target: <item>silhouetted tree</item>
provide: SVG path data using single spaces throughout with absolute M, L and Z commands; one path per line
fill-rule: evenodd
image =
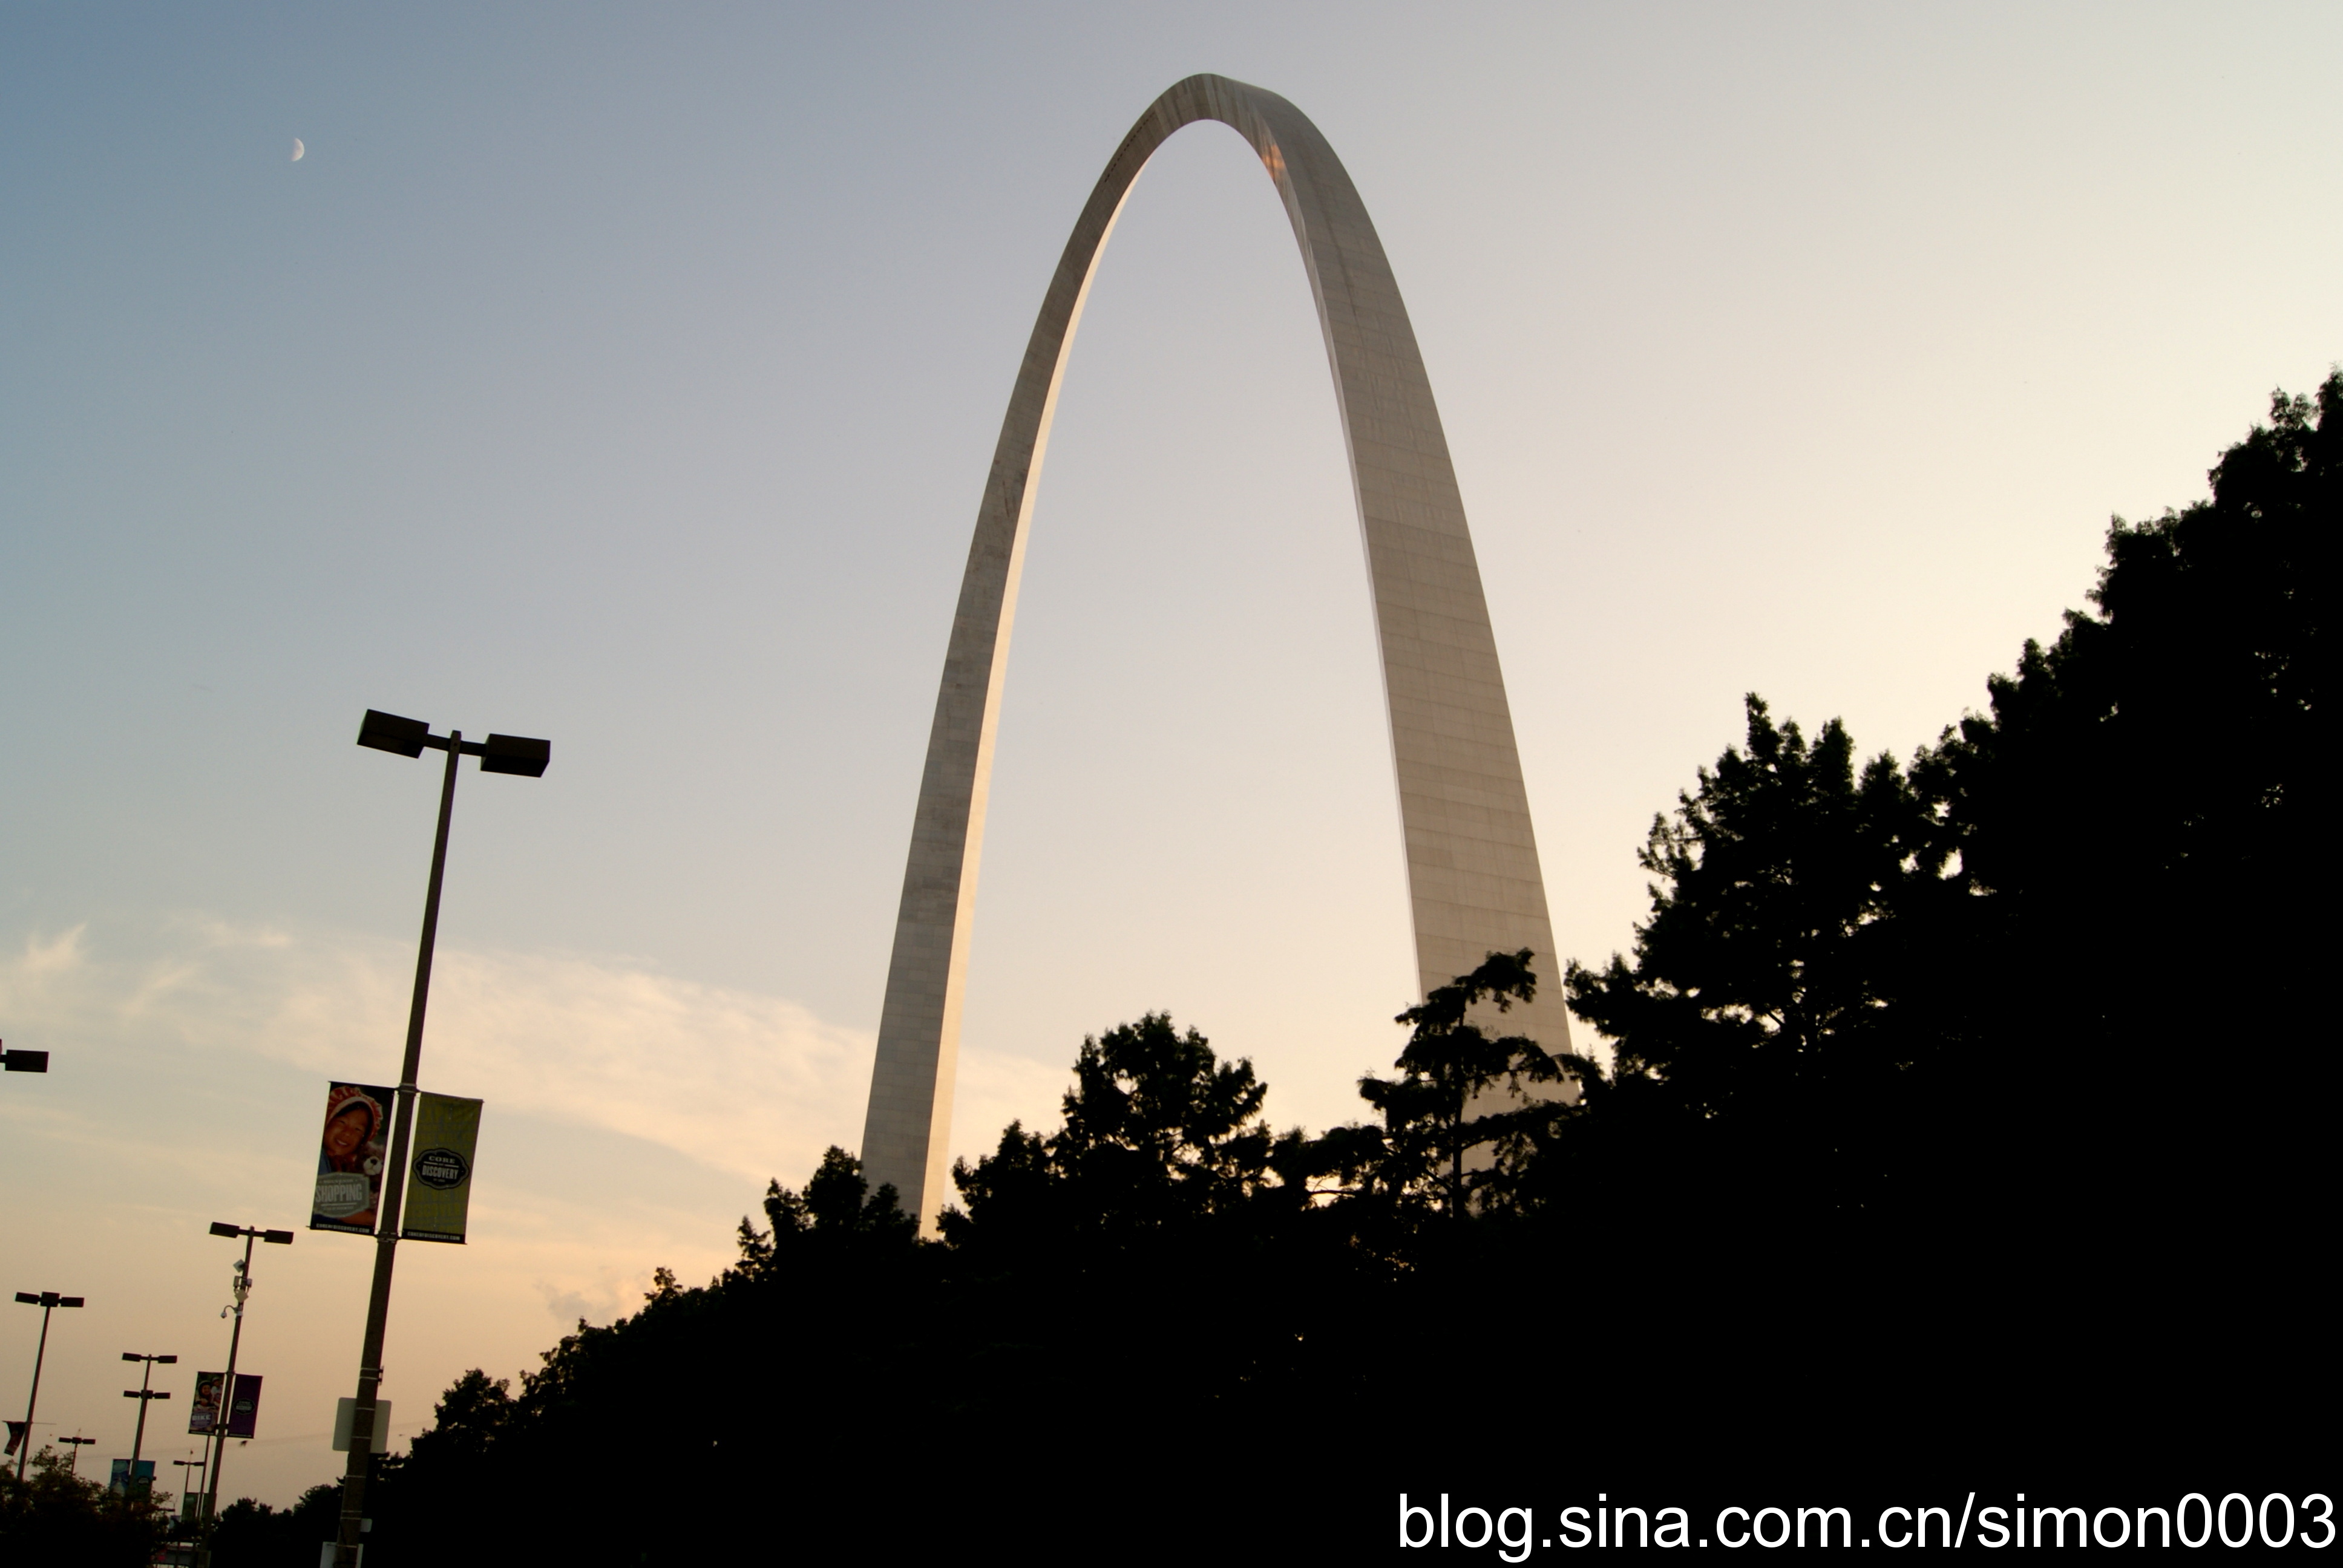
M 1934 1061 L 1938 1044 L 1932 1017 L 1906 1002 L 1916 975 L 1912 937 L 1952 898 L 1942 871 L 1949 851 L 1928 808 L 1891 758 L 1878 756 L 1856 773 L 1853 741 L 1835 719 L 1809 744 L 1795 723 L 1774 724 L 1763 701 L 1750 696 L 1744 747 L 1728 749 L 1669 815 L 1656 818 L 1637 861 L 1653 877 L 1651 915 L 1636 927 L 1633 962 L 1616 954 L 1602 971 L 1572 963 L 1564 981 L 1573 1009 L 1614 1045 L 1614 1072 L 1586 1131 L 1600 1141 L 1604 1179 L 1684 1224 L 1691 1209 L 1739 1214 L 1762 1207 L 1771 1222 L 1870 1211 L 1885 1200 L 1910 1135 L 1906 1076 Z
M 1222 1063 L 1196 1030 L 1179 1030 L 1167 1014 L 1151 1013 L 1083 1041 L 1073 1067 L 1074 1083 L 1061 1099 L 1062 1126 L 1046 1140 L 1012 1122 L 993 1154 L 954 1165 L 954 1179 L 967 1209 L 943 1216 L 942 1233 L 954 1245 L 980 1248 L 1045 1232 L 1052 1248 L 1094 1235 L 1123 1246 L 1141 1235 L 1239 1211 L 1269 1181 L 1272 1136 L 1260 1117 L 1266 1092 L 1248 1060 Z
M 246 1497 L 220 1510 L 210 1543 L 214 1568 L 315 1568 L 322 1543 L 335 1539 L 339 1526 L 340 1488 L 337 1483 L 311 1487 L 290 1507 L 279 1510 Z
M 1361 1081 L 1374 1119 L 1313 1137 L 1265 1125 L 1265 1084 L 1158 1013 L 1083 1041 L 1056 1130 L 1006 1129 L 991 1154 L 953 1168 L 959 1196 L 932 1242 L 836 1148 L 799 1191 L 771 1182 L 731 1268 L 698 1288 L 660 1269 L 634 1313 L 564 1336 L 518 1389 L 468 1372 L 381 1493 L 377 1543 L 468 1543 L 474 1560 L 635 1563 L 768 1555 L 834 1523 L 861 1556 L 928 1539 L 1042 1541 L 1070 1552 L 1250 1547 L 1287 1502 L 1432 1444 L 1480 1463 L 1604 1451 L 1684 1471 L 1710 1445 L 1745 1479 L 1774 1455 L 1844 1471 L 1884 1459 L 2143 1452 L 2201 1432 L 2230 1452 L 2276 1423 L 2253 1390 L 2301 1391 L 2268 1348 L 2302 1346 L 2323 1303 L 2324 1120 L 2331 1101 L 2313 893 L 2328 887 L 2321 702 L 2342 377 L 2223 457 L 2209 502 L 2141 528 L 2117 523 L 2093 605 L 1910 765 L 1858 757 L 1837 721 L 1808 736 L 1749 698 L 1744 735 L 1654 823 L 1641 852 L 1653 899 L 1629 955 L 1566 970 L 1569 1001 L 1613 1046 L 1611 1071 L 1496 1032 L 1510 1003 L 1534 996 L 1532 953 L 1496 954 L 1400 1017 L 1412 1032 L 1393 1075 Z M 628 1469 L 578 1504 L 548 1506 L 615 1446 Z
M 418 1495 L 431 1498 L 430 1513 L 451 1525 L 488 1516 L 509 1503 L 497 1474 L 500 1439 L 512 1422 L 515 1406 L 508 1379 L 492 1379 L 478 1368 L 468 1371 L 442 1394 L 435 1408 L 433 1424 L 416 1435 L 404 1456 L 376 1460 L 367 1493 L 367 1509 L 382 1522 L 367 1536 L 369 1543 L 381 1542 L 386 1555 L 402 1553 L 411 1538 L 403 1501 Z M 321 1540 L 336 1538 L 339 1526 L 339 1491 L 336 1487 L 331 1527 Z M 437 1532 L 426 1524 L 421 1538 L 429 1540 Z
M 833 1144 L 828 1151 L 801 1194 L 770 1181 L 762 1206 L 770 1230 L 760 1231 L 744 1216 L 738 1228 L 741 1275 L 749 1278 L 782 1272 L 803 1263 L 808 1255 L 834 1257 L 842 1253 L 899 1251 L 911 1242 L 917 1229 L 915 1218 L 901 1211 L 896 1188 L 887 1183 L 871 1192 L 857 1159 Z M 654 1297 L 674 1293 L 675 1278 L 662 1270 Z
M 1453 1219 L 1514 1202 L 1523 1165 L 1552 1139 L 1572 1105 L 1558 1091 L 1565 1080 L 1584 1076 L 1590 1065 L 1571 1055 L 1550 1053 L 1527 1036 L 1493 1035 L 1472 1017 L 1476 1007 L 1508 1012 L 1513 1002 L 1534 1000 L 1537 985 L 1531 950 L 1491 954 L 1474 970 L 1431 991 L 1423 1002 L 1396 1019 L 1413 1031 L 1390 1079 L 1366 1074 L 1357 1087 L 1380 1123 L 1336 1128 L 1317 1142 L 1317 1169 L 1342 1177 L 1340 1195 L 1357 1203 L 1386 1205 L 1403 1213 L 1436 1207 Z
M 2141 1416 L 2110 1432 L 2167 1430 L 2179 1411 L 2202 1430 L 2233 1430 L 2312 1330 L 2317 1234 L 2325 1227 L 2323 1121 L 2334 1092 L 2315 980 L 2324 922 L 2308 899 L 2331 880 L 2324 820 L 2323 618 L 2343 499 L 2337 478 L 2343 377 L 2329 377 L 2315 400 L 2288 398 L 2212 471 L 2212 499 L 2141 528 L 2116 522 L 2093 604 L 2048 648 L 2033 642 L 1976 713 L 1902 769 L 1883 757 L 1858 773 L 1839 725 L 1809 745 L 1751 699 L 1747 738 L 1655 825 L 1642 859 L 1656 879 L 1633 960 L 1569 972 L 1573 1006 L 1614 1043 L 1618 1064 L 1536 1172 L 1546 1201 L 1620 1217 L 1613 1311 L 1643 1336 L 1681 1346 L 1673 1364 L 1704 1399 L 1765 1357 L 1815 1368 L 1901 1359 L 1908 1389 L 1931 1377 L 1946 1400 L 1984 1378 L 2055 1379 L 2077 1398 Z M 2138 1375 L 2164 1346 L 2225 1334 L 2251 1374 L 2161 1385 Z M 1698 1302 L 1719 1273 L 1740 1292 L 1730 1331 Z M 2208 1267 L 2208 1248 L 2247 1263 Z
M 2285 1251 L 2284 1231 L 2319 1217 L 2305 1201 L 2324 1178 L 2314 1160 L 2333 1085 L 2324 1038 L 2324 890 L 2333 885 L 2323 697 L 2335 541 L 2343 526 L 2343 377 L 2329 377 L 2314 399 L 2274 396 L 2271 416 L 2210 471 L 2212 498 L 2139 527 L 2114 521 L 2091 614 L 2071 613 L 2055 644 L 2027 644 L 2015 674 L 1990 681 L 1990 713 L 1969 715 L 1915 773 L 1937 809 L 1975 914 L 1956 957 L 1975 980 L 1963 1027 L 2021 1070 L 2023 1084 L 1996 1132 L 2027 1206 L 2058 1226 L 2250 1227 Z M 2240 1077 L 2215 1063 L 2251 1064 Z
M 18 1481 L 14 1460 L 0 1469 L 0 1563 L 89 1564 L 93 1568 L 143 1568 L 162 1539 L 165 1510 L 150 1500 L 113 1493 L 96 1482 L 77 1476 L 54 1449 L 45 1446 L 32 1456 L 25 1479 Z

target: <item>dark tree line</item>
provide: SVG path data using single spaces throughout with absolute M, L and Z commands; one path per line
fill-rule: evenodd
M 1011 1128 L 970 1167 L 931 1242 L 835 1148 L 800 1190 L 773 1184 L 721 1277 L 689 1289 L 663 1271 L 639 1312 L 567 1336 L 517 1385 L 469 1372 L 381 1486 L 377 1542 L 389 1562 L 468 1542 L 480 1561 L 689 1562 L 727 1542 L 950 1540 L 1270 1549 L 1344 1485 L 1383 1493 L 1392 1464 L 1430 1452 L 1463 1465 L 1815 1466 L 2095 1454 L 2134 1464 L 2238 1452 L 2328 1400 L 2331 1375 L 2304 1359 L 2328 1341 L 2329 1029 L 2318 972 L 2327 865 L 2322 627 L 2338 522 L 2340 375 L 2223 455 L 2207 501 L 2145 525 L 2114 524 L 2091 608 L 1988 685 L 1990 700 L 1908 761 L 1865 759 L 1836 720 L 1809 734 L 1749 698 L 1745 735 L 1655 821 L 1641 853 L 1653 897 L 1630 953 L 1562 972 L 1571 1006 L 1606 1042 L 1600 1064 L 1502 1034 L 1505 1006 L 1548 982 L 1545 954 L 1500 954 L 1412 1010 L 1394 1075 L 1361 1083 L 1366 1116 L 1318 1136 L 1268 1127 L 1254 1070 L 1155 1014 L 1082 1042 L 1057 1130 Z
M 19 1480 L 14 1460 L 0 1467 L 0 1563 L 73 1563 L 93 1568 L 144 1568 L 165 1536 L 165 1511 L 144 1499 L 110 1493 L 104 1484 L 78 1475 L 53 1447 L 45 1446 L 32 1455 L 25 1478 Z
M 2328 931 L 2323 620 L 2342 505 L 2343 378 L 2330 377 L 2313 398 L 2287 398 L 2211 471 L 2211 499 L 2144 525 L 2113 524 L 2092 607 L 1988 685 L 1990 700 L 1902 767 L 1885 755 L 1863 763 L 1835 721 L 1809 739 L 1750 699 L 1746 737 L 1655 823 L 1643 853 L 1654 900 L 1631 956 L 1567 972 L 1572 1008 L 1617 1044 L 1617 1063 L 1546 1173 L 1546 1201 L 1640 1217 L 1623 1250 L 1653 1285 L 1614 1295 L 1630 1320 L 1750 1363 L 1765 1347 L 1704 1332 L 1692 1248 L 1769 1291 L 1744 1318 L 1810 1360 L 1873 1357 L 1902 1401 L 1926 1388 L 1949 1433 L 2018 1379 L 2064 1396 L 2062 1415 L 2033 1429 L 2054 1450 L 2086 1410 L 2107 1445 L 2262 1442 L 2269 1401 L 2306 1392 L 2309 1348 L 2326 1344 L 2331 1039 L 2317 958 Z

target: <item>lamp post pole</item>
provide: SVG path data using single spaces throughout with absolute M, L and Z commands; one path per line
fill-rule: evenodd
M 203 1555 L 207 1561 L 209 1528 L 216 1512 L 218 1481 L 224 1463 L 226 1433 L 233 1421 L 236 1372 L 243 1317 L 251 1285 L 250 1262 L 256 1232 L 246 1227 L 244 1256 L 234 1265 L 231 1347 L 211 1433 L 212 1446 L 199 1526 L 206 1543 Z
M 69 1445 L 69 1473 L 77 1476 L 77 1458 L 79 1446 L 94 1443 L 98 1440 L 80 1435 L 58 1439 L 60 1442 Z
M 136 1352 L 123 1352 L 124 1361 L 144 1363 L 141 1391 L 124 1391 L 124 1397 L 139 1399 L 140 1402 L 132 1456 L 132 1476 L 135 1483 L 137 1465 L 143 1454 L 143 1432 L 149 1402 L 156 1399 L 169 1400 L 170 1391 L 151 1391 L 151 1371 L 155 1364 L 175 1364 L 178 1358 L 174 1354 L 142 1354 Z
M 174 1527 L 173 1533 L 182 1533 L 194 1523 L 194 1514 L 200 1494 L 201 1477 L 189 1473 L 205 1469 L 206 1462 L 203 1458 L 192 1459 L 175 1459 L 171 1462 L 182 1470 L 183 1479 L 181 1485 L 179 1520 Z
M 339 1530 L 333 1561 L 337 1568 L 357 1568 L 370 1458 L 379 1450 L 374 1428 L 418 1072 L 458 764 L 464 755 L 480 756 L 482 770 L 541 778 L 550 752 L 548 741 L 490 733 L 485 742 L 464 742 L 460 730 L 451 729 L 445 738 L 429 735 L 427 724 L 368 709 L 357 744 L 417 758 L 425 748 L 445 750 L 447 756 L 394 1119 L 394 1131 L 377 1223 L 377 1248 L 352 1415 L 349 1453 L 344 1479 Z
M 229 1357 L 210 1436 L 210 1461 L 198 1524 L 199 1537 L 205 1543 L 198 1549 L 198 1563 L 209 1563 L 208 1535 L 216 1510 L 220 1475 L 224 1466 L 225 1450 L 235 1412 L 236 1375 L 242 1322 L 248 1296 L 252 1288 L 251 1256 L 256 1239 L 276 1244 L 292 1244 L 293 1231 L 236 1226 L 216 1221 L 208 1226 L 210 1234 L 245 1240 L 244 1256 L 233 1265 L 233 1322 Z
M 38 1387 L 45 1352 L 45 1342 L 51 1312 L 58 1307 L 75 1309 L 83 1307 L 85 1299 L 77 1296 L 67 1297 L 53 1292 L 17 1292 L 15 1296 L 17 1302 L 41 1306 L 44 1314 L 22 1442 L 18 1449 L 17 1479 L 23 1481 L 34 1440 L 34 1418 L 36 1406 Z

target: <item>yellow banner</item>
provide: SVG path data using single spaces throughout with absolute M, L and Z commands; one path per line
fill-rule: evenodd
M 465 1241 L 472 1172 L 482 1101 L 423 1092 L 418 1095 L 411 1164 L 401 1228 L 402 1239 L 458 1243 Z

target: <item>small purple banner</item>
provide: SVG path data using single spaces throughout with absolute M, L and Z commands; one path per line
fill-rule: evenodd
M 263 1380 L 260 1375 L 238 1373 L 235 1381 L 235 1395 L 230 1407 L 226 1433 L 231 1438 L 250 1439 L 256 1434 L 256 1416 Z

